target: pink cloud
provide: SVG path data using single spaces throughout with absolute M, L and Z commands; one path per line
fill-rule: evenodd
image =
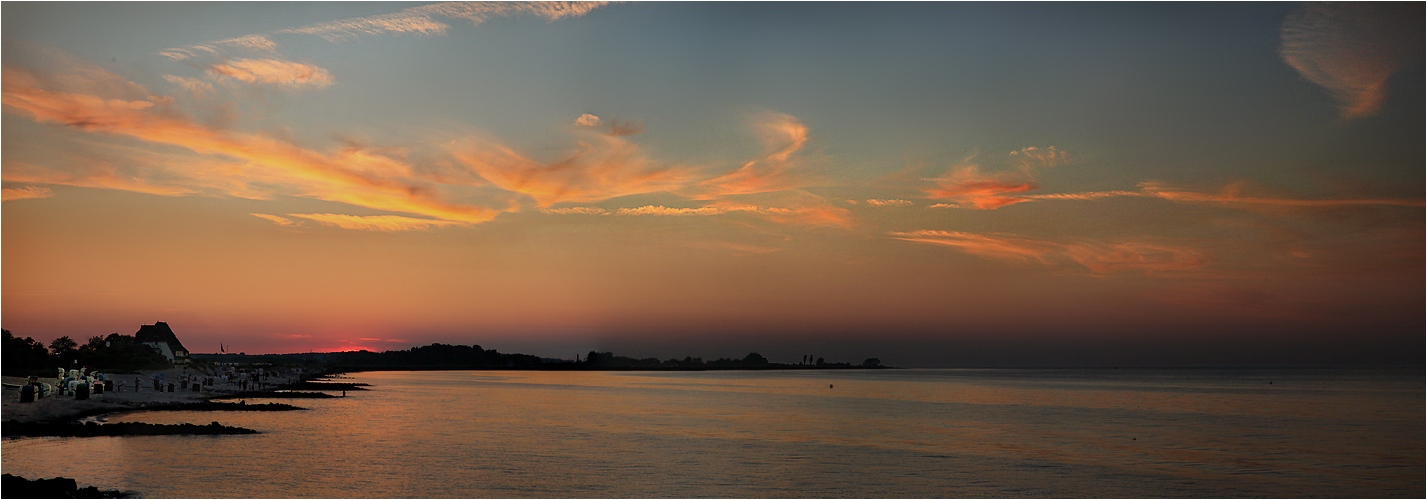
M 206 71 L 217 76 L 231 78 L 248 83 L 273 85 L 294 88 L 322 88 L 334 84 L 333 78 L 327 70 L 313 65 L 275 59 L 239 59 L 209 66 Z
M 1350 120 L 1378 114 L 1386 99 L 1388 79 L 1412 58 L 1413 47 L 1420 49 L 1421 39 L 1412 35 L 1411 24 L 1421 22 L 1421 9 L 1409 4 L 1395 5 L 1369 2 L 1325 3 L 1306 3 L 1286 18 L 1281 29 L 1281 55 L 1284 61 L 1308 80 L 1328 90 L 1339 103 L 1341 118 Z

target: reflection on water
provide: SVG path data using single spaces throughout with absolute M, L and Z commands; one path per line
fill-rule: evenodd
M 139 413 L 109 418 L 159 423 L 218 422 L 261 430 L 260 435 L 200 437 L 166 436 L 111 438 L 5 440 L 3 454 L 4 472 L 33 477 L 67 476 L 101 488 L 135 490 L 152 497 L 768 497 L 1133 496 L 1420 497 L 1423 491 L 1424 390 L 1421 370 L 891 370 L 843 372 L 371 372 L 352 375 L 373 388 L 344 399 L 302 400 L 305 412 Z

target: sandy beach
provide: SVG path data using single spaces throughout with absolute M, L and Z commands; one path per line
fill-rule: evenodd
M 75 400 L 72 395 L 58 395 L 42 398 L 32 403 L 19 403 L 19 389 L 8 385 L 22 385 L 26 383 L 25 377 L 4 376 L 3 404 L 0 408 L 0 420 L 25 422 L 64 421 L 98 410 L 118 410 L 135 408 L 153 404 L 192 402 L 221 397 L 239 392 L 239 387 L 235 384 L 224 383 L 220 376 L 214 387 L 205 387 L 200 391 L 179 389 L 178 381 L 185 375 L 202 375 L 197 370 L 183 368 L 143 371 L 137 374 L 109 374 L 112 380 L 124 382 L 123 389 L 96 395 L 92 393 L 89 400 Z M 160 373 L 164 374 L 164 379 L 175 383 L 174 392 L 161 392 L 153 390 L 152 377 Z M 57 378 L 41 378 L 42 382 L 57 386 Z M 134 385 L 136 377 L 141 385 L 136 392 Z

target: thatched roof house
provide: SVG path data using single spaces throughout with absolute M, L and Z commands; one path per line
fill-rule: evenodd
M 167 323 L 163 322 L 157 322 L 152 325 L 143 325 L 135 335 L 135 340 L 139 343 L 150 346 L 162 354 L 169 360 L 176 363 L 186 363 L 189 358 L 189 351 L 183 346 Z

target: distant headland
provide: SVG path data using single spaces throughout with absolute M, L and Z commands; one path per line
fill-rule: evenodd
M 277 365 L 299 367 L 324 373 L 393 370 L 626 370 L 649 371 L 764 370 L 834 370 L 886 368 L 878 358 L 867 358 L 859 363 L 831 362 L 812 355 L 803 356 L 798 363 L 775 363 L 754 351 L 741 358 L 704 359 L 689 356 L 682 359 L 632 358 L 608 352 L 592 351 L 573 360 L 549 358 L 517 353 L 503 353 L 476 345 L 453 345 L 438 343 L 401 350 L 274 354 L 195 353 L 187 350 L 167 322 L 157 322 L 152 325 L 142 325 L 134 336 L 115 334 L 91 337 L 82 345 L 66 336 L 56 339 L 47 346 L 30 338 L 21 338 L 4 331 L 4 374 L 16 376 L 42 375 L 79 368 L 110 373 L 134 373 L 142 370 L 219 365 Z
M 801 363 L 774 363 L 757 353 L 750 353 L 741 359 L 721 358 L 713 360 L 691 357 L 681 359 L 635 358 L 616 355 L 611 352 L 590 352 L 576 360 L 544 358 L 527 354 L 503 353 L 476 345 L 453 345 L 436 343 L 403 350 L 375 352 L 365 350 L 340 352 L 247 355 L 243 354 L 189 354 L 194 361 L 243 364 L 264 363 L 291 365 L 321 366 L 330 372 L 398 370 L 597 370 L 678 371 L 736 370 L 805 370 L 886 369 L 878 358 L 867 358 L 859 364 L 827 361 L 807 355 Z

